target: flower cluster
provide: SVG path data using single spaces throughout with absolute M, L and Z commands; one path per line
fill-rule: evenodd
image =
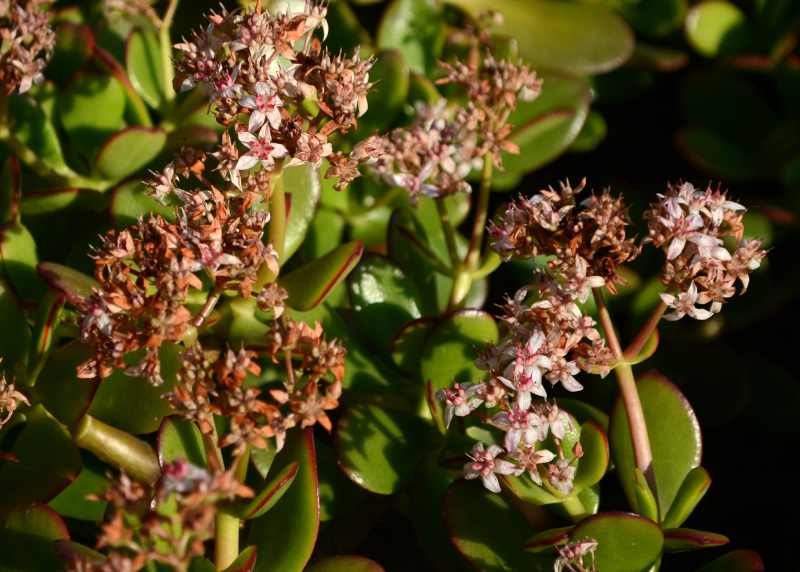
M 164 466 L 162 475 L 152 495 L 146 487 L 122 474 L 112 482 L 112 486 L 102 497 L 110 504 L 110 515 L 103 525 L 96 548 L 107 550 L 107 557 L 103 559 L 78 553 L 69 554 L 68 569 L 73 572 L 99 572 L 134 571 L 142 569 L 151 562 L 157 562 L 176 570 L 188 570 L 192 557 L 204 555 L 203 543 L 212 537 L 217 503 L 241 497 L 249 497 L 253 494 L 251 490 L 237 481 L 231 472 L 212 473 L 182 460 L 177 460 Z
M 661 295 L 663 301 L 671 310 L 664 318 L 675 321 L 686 315 L 702 321 L 721 311 L 724 302 L 737 293 L 736 282 L 740 282 L 739 294 L 747 290 L 750 272 L 758 268 L 766 254 L 759 239 L 743 239 L 744 228 L 743 219 L 745 207 L 728 199 L 726 193 L 710 186 L 702 192 L 689 183 L 669 185 L 666 193 L 658 195 L 658 199 L 645 214 L 649 229 L 648 241 L 665 251 L 667 259 L 662 274 L 662 280 L 669 292 Z
M 0 0 L 0 82 L 4 94 L 9 95 L 14 92 L 25 93 L 34 85 L 43 81 L 43 70 L 53 53 L 55 44 L 55 35 L 49 24 L 49 17 L 44 8 L 51 0 Z
M 466 103 L 453 105 L 443 99 L 434 104 L 418 105 L 413 123 L 409 126 L 393 130 L 386 137 L 376 140 L 369 164 L 372 171 L 390 185 L 407 189 L 412 198 L 420 195 L 437 197 L 461 191 L 471 192 L 466 177 L 489 156 L 496 166 L 502 166 L 502 152 L 518 153 L 518 148 L 508 139 L 512 129 L 507 119 L 520 100 L 529 101 L 538 96 L 542 83 L 531 70 L 522 64 L 496 59 L 488 52 L 476 65 L 459 62 L 441 64 L 443 76 L 437 83 L 453 85 L 461 91 Z
M 631 223 L 626 208 L 621 198 L 612 196 L 608 191 L 592 195 L 579 203 L 575 197 L 586 187 L 585 178 L 575 189 L 567 182 L 561 184 L 559 190 L 548 188 L 528 198 L 522 197 L 511 203 L 488 228 L 495 249 L 503 258 L 519 257 L 548 256 L 548 270 L 561 280 L 569 290 L 575 293 L 578 300 L 584 303 L 593 288 L 605 287 L 613 292 L 622 279 L 617 272 L 619 266 L 636 258 L 641 250 L 635 241 L 627 236 L 627 226 Z
M 203 309 L 194 316 L 186 305 L 190 290 L 204 290 L 203 277 L 211 284 L 210 301 L 225 289 L 237 289 L 242 296 L 249 296 L 262 265 L 277 274 L 278 264 L 275 250 L 261 241 L 268 218 L 267 212 L 250 209 L 250 198 L 246 196 L 229 197 L 213 188 L 194 192 L 174 191 L 181 203 L 176 209 L 176 222 L 170 222 L 160 216 L 151 216 L 122 231 L 109 231 L 94 254 L 96 278 L 100 284 L 90 295 L 77 302 L 83 316 L 81 327 L 81 339 L 94 349 L 94 355 L 78 369 L 81 378 L 107 377 L 116 368 L 126 368 L 127 374 L 146 377 L 155 385 L 160 384 L 159 349 L 164 342 L 177 342 L 185 336 L 192 325 L 200 325 L 207 314 Z M 136 364 L 129 367 L 124 360 L 125 354 L 144 349 L 144 354 Z
M 223 416 L 231 421 L 226 433 L 220 437 L 220 447 L 234 446 L 234 455 L 240 455 L 248 445 L 258 448 L 267 447 L 269 438 L 274 438 L 277 451 L 283 447 L 287 430 L 295 426 L 308 427 L 318 422 L 330 431 L 332 425 L 325 412 L 338 406 L 344 369 L 344 350 L 336 340 L 326 341 L 319 323 L 312 327 L 288 319 L 275 324 L 267 339 L 266 355 L 275 363 L 286 368 L 286 379 L 262 389 L 249 383 L 247 378 L 261 374 L 256 352 L 242 349 L 238 351 L 205 350 L 197 343 L 183 353 L 176 387 L 166 396 L 177 412 L 195 421 L 205 434 L 214 434 L 213 415 Z
M 554 572 L 561 572 L 564 570 L 571 572 L 597 572 L 597 567 L 595 554 L 598 547 L 598 542 L 594 539 L 590 538 L 586 538 L 581 540 L 560 546 L 555 547 L 558 555 L 554 565 Z
M 25 395 L 16 389 L 15 385 L 7 381 L 4 374 L 0 373 L 0 428 L 2 428 L 11 418 L 18 407 L 22 404 L 31 405 Z
M 185 90 L 200 84 L 210 96 L 212 109 L 221 125 L 236 125 L 236 138 L 227 137 L 217 156 L 220 174 L 241 189 L 243 172 L 277 172 L 284 166 L 303 164 L 320 165 L 322 159 L 332 154 L 332 145 L 329 139 L 335 132 L 344 133 L 356 127 L 358 118 L 366 112 L 372 58 L 362 59 L 357 51 L 350 57 L 330 54 L 315 34 L 318 29 L 327 34 L 326 5 L 307 0 L 301 12 L 274 13 L 257 10 L 213 13 L 209 16 L 209 26 L 176 46 L 181 55 L 176 64 L 180 87 Z

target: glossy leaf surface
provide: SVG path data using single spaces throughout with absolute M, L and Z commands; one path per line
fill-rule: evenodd
M 704 548 L 712 548 L 722 546 L 730 542 L 726 536 L 716 533 L 684 528 L 669 529 L 664 531 L 664 550 L 671 553 L 697 550 Z
M 194 422 L 177 417 L 166 417 L 162 422 L 158 432 L 157 449 L 159 463 L 162 467 L 166 464 L 178 460 L 185 460 L 198 467 L 207 467 L 207 455 L 202 434 L 200 430 Z
M 361 556 L 349 555 L 340 555 L 327 557 L 317 561 L 307 568 L 305 572 L 383 572 L 384 568 L 374 561 Z
M 131 83 L 142 98 L 151 106 L 157 108 L 161 103 L 165 93 L 163 88 L 164 72 L 159 43 L 156 34 L 147 29 L 135 29 L 128 37 L 125 49 L 125 61 L 127 70 Z
M 600 513 L 585 520 L 576 526 L 571 535 L 571 539 L 575 541 L 586 538 L 594 538 L 598 543 L 596 554 L 597 569 L 606 572 L 641 572 L 658 559 L 663 545 L 663 534 L 654 522 L 631 513 Z
M 299 310 L 309 310 L 320 304 L 340 282 L 344 280 L 357 264 L 364 250 L 363 245 L 359 240 L 341 245 L 326 255 L 303 266 L 280 278 L 280 283 L 289 293 L 288 304 L 292 307 Z
M 166 141 L 166 134 L 162 129 L 133 126 L 120 131 L 107 140 L 99 151 L 96 162 L 96 168 L 100 174 L 112 181 L 116 181 L 134 173 L 149 164 L 161 151 Z
M 307 165 L 287 167 L 282 174 L 282 178 L 285 192 L 290 205 L 288 215 L 284 247 L 284 260 L 288 260 L 303 242 L 320 199 L 320 175 L 319 170 Z
M 60 569 L 60 563 L 53 545 L 53 541 L 69 539 L 69 534 L 64 522 L 52 509 L 44 505 L 36 504 L 17 510 L 7 515 L 0 528 L 0 546 L 4 547 L 0 553 L 0 572 L 49 572 Z

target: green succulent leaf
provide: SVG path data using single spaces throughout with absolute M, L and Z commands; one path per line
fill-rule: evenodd
M 663 534 L 657 524 L 650 520 L 631 513 L 611 512 L 594 515 L 584 520 L 573 529 L 570 538 L 573 542 L 588 538 L 597 540 L 596 562 L 598 570 L 605 572 L 639 572 L 645 570 L 659 558 L 664 542 Z
M 21 195 L 21 179 L 20 164 L 16 157 L 12 155 L 7 158 L 3 163 L 2 172 L 0 172 L 0 225 L 19 222 L 19 206 Z
M 112 181 L 117 181 L 134 173 L 146 166 L 157 157 L 165 145 L 167 136 L 163 129 L 134 126 L 123 129 L 106 140 L 98 152 L 95 167 L 100 174 Z
M 636 3 L 620 2 L 620 10 L 628 22 L 638 31 L 646 36 L 655 37 L 665 36 L 679 28 L 683 22 L 687 12 L 687 0 L 642 0 Z
M 376 60 L 370 72 L 370 81 L 375 83 L 368 96 L 369 111 L 359 120 L 359 131 L 365 135 L 375 130 L 385 130 L 399 113 L 407 98 L 409 90 L 409 67 L 402 53 L 396 49 L 379 50 L 375 55 Z
M 98 384 L 96 380 L 77 379 L 77 367 L 92 355 L 89 348 L 75 341 L 52 350 L 44 365 L 34 389 L 34 395 L 59 421 L 69 427 L 73 426 L 88 409 Z
M 423 380 L 432 382 L 435 391 L 450 386 L 455 382 L 479 382 L 486 374 L 475 365 L 475 360 L 486 345 L 496 343 L 499 335 L 496 323 L 489 313 L 478 310 L 460 310 L 445 318 L 433 328 L 420 361 L 421 368 L 420 375 Z
M 580 438 L 583 454 L 579 461 L 574 481 L 575 488 L 579 490 L 596 484 L 605 474 L 608 468 L 609 460 L 609 449 L 608 438 L 602 427 L 594 421 L 587 421 L 581 427 Z
M 456 0 L 456 4 L 468 10 L 474 15 L 487 10 L 495 10 L 504 15 L 504 22 L 495 28 L 497 32 L 518 39 L 519 54 L 535 67 L 555 68 L 579 75 L 597 74 L 612 70 L 623 64 L 631 55 L 634 45 L 633 33 L 623 19 L 607 7 L 593 3 L 567 3 L 550 0 Z M 601 34 L 588 34 L 585 30 L 602 30 Z
M 607 124 L 603 116 L 598 112 L 593 110 L 589 112 L 578 134 L 569 146 L 569 151 L 585 153 L 595 150 L 603 141 L 607 134 Z
M 47 504 L 58 512 L 61 516 L 94 522 L 99 522 L 103 520 L 108 502 L 101 498 L 88 498 L 92 495 L 99 497 L 111 486 L 105 475 L 106 467 L 94 460 L 88 461 L 84 459 L 83 467 L 75 480 Z
M 299 268 L 280 278 L 280 283 L 289 293 L 288 304 L 293 308 L 304 311 L 309 310 L 319 305 L 331 292 L 353 270 L 360 259 L 364 249 L 362 241 L 355 241 L 341 245 L 326 255 Z
M 364 557 L 355 555 L 339 555 L 335 556 L 330 556 L 317 561 L 306 569 L 306 572 L 384 572 L 384 568 L 374 561 Z
M 185 460 L 197 467 L 207 467 L 207 454 L 202 433 L 194 422 L 177 417 L 171 416 L 164 418 L 159 429 L 157 441 L 157 451 L 159 463 L 162 467 L 166 464 L 178 460 Z
M 508 139 L 519 147 L 520 152 L 516 154 L 505 153 L 503 157 L 503 170 L 494 175 L 495 190 L 507 190 L 515 185 L 525 173 L 538 169 L 556 158 L 568 148 L 579 135 L 589 113 L 589 105 L 591 97 L 588 81 L 564 72 L 546 71 L 540 74 L 543 81 L 541 94 L 532 102 L 520 102 L 517 108 L 509 117 L 509 123 L 514 127 Z
M 713 57 L 735 53 L 739 51 L 747 45 L 750 33 L 746 17 L 739 7 L 726 0 L 706 0 L 692 7 L 686 18 L 685 30 L 688 42 L 699 54 L 709 57 Z
M 696 467 L 689 472 L 680 487 L 670 509 L 663 520 L 663 524 L 664 528 L 675 528 L 681 526 L 688 518 L 710 487 L 711 483 L 711 478 L 707 471 L 702 467 Z
M 174 208 L 163 205 L 154 199 L 148 192 L 146 187 L 140 181 L 129 181 L 114 188 L 111 192 L 111 199 L 109 207 L 111 214 L 114 218 L 115 225 L 120 229 L 135 224 L 139 218 L 149 214 L 157 214 L 168 220 L 173 220 L 175 215 Z
M 320 176 L 319 170 L 307 165 L 287 167 L 282 174 L 283 185 L 288 205 L 288 213 L 284 249 L 284 261 L 289 259 L 303 243 L 319 202 L 321 193 Z
M 347 477 L 338 464 L 334 448 L 322 442 L 317 442 L 317 452 L 319 476 L 321 521 L 326 522 L 343 515 L 351 514 L 358 509 L 359 504 L 367 494 L 364 490 L 356 485 Z
M 251 572 L 255 567 L 257 560 L 257 555 L 258 553 L 257 546 L 249 546 L 243 550 L 230 566 L 229 566 L 222 572 Z
M 37 271 L 44 281 L 54 290 L 64 295 L 70 302 L 75 303 L 92 294 L 92 288 L 99 288 L 99 283 L 92 277 L 66 266 L 57 263 L 49 262 L 41 262 L 36 266 Z
M 58 100 L 58 116 L 73 145 L 85 158 L 90 159 L 105 140 L 124 126 L 125 94 L 119 82 L 111 76 L 94 76 L 84 75 L 74 80 Z
M 163 83 L 165 77 L 158 38 L 155 33 L 148 29 L 138 28 L 129 33 L 125 48 L 125 62 L 128 76 L 132 85 L 147 104 L 157 109 L 162 104 L 166 91 Z
M 14 495 L 1 495 L 0 500 L 0 513 L 11 508 L 25 506 L 33 502 L 47 501 L 55 496 L 76 478 L 81 468 L 81 459 L 78 451 L 66 429 L 39 404 L 34 406 L 27 414 L 27 421 L 21 432 L 11 445 L 9 452 L 16 457 L 17 462 L 3 462 L 0 466 L 0 490 L 14 491 Z
M 384 49 L 396 49 L 403 55 L 410 69 L 422 74 L 433 69 L 441 49 L 444 38 L 443 20 L 439 4 L 434 0 L 393 0 L 384 13 L 377 32 L 377 47 Z
M 300 256 L 305 260 L 312 260 L 320 257 L 328 253 L 340 243 L 344 234 L 346 223 L 344 217 L 338 212 L 325 208 L 319 208 L 311 221 L 304 241 L 300 250 Z
M 56 29 L 56 43 L 53 58 L 47 68 L 47 74 L 62 82 L 66 81 L 88 61 L 92 54 L 95 43 L 94 35 L 87 25 L 70 22 L 61 22 Z
M 12 96 L 8 98 L 10 127 L 16 138 L 35 153 L 38 160 L 51 169 L 57 171 L 69 170 L 66 164 L 58 134 L 54 125 L 41 104 L 29 97 L 17 96 Z
M 289 489 L 298 474 L 299 468 L 299 463 L 295 461 L 284 467 L 274 475 L 270 481 L 263 485 L 259 493 L 252 499 L 246 503 L 233 509 L 233 513 L 243 519 L 253 519 L 261 516 L 273 508 Z
M 535 553 L 541 552 L 550 551 L 555 547 L 567 543 L 569 540 L 571 532 L 575 526 L 566 526 L 557 528 L 549 529 L 536 534 L 525 542 L 525 550 Z
M 679 389 L 667 379 L 657 375 L 650 375 L 639 380 L 638 389 L 647 426 L 653 457 L 653 467 L 659 514 L 668 514 L 682 484 L 690 471 L 699 465 L 702 453 L 702 441 L 699 424 L 693 410 Z M 632 506 L 636 506 L 634 475 L 634 462 L 627 417 L 619 397 L 613 406 L 609 434 L 612 454 L 622 486 Z
M 338 421 L 335 436 L 335 444 L 340 466 L 354 483 L 367 490 L 379 494 L 391 494 L 402 488 L 411 477 L 425 453 L 425 449 L 419 444 L 428 442 L 432 434 L 430 426 L 423 420 L 410 414 L 367 404 L 357 404 L 347 408 Z
M 31 333 L 26 316 L 16 297 L 0 281 L 0 319 L 4 325 L 0 330 L 0 357 L 4 358 L 0 366 L 0 372 L 6 371 L 10 374 L 22 373 L 22 367 L 27 357 L 30 346 Z
M 53 547 L 60 560 L 64 562 L 68 562 L 78 558 L 84 559 L 93 564 L 99 564 L 107 560 L 104 555 L 84 545 L 68 540 L 57 540 L 53 542 Z
M 164 344 L 160 350 L 161 373 L 166 383 L 156 388 L 145 379 L 132 377 L 117 369 L 111 376 L 102 381 L 92 402 L 89 413 L 104 422 L 121 430 L 136 434 L 150 433 L 158 429 L 163 418 L 172 413 L 172 409 L 163 397 L 174 385 L 179 365 L 179 348 L 172 344 Z
M 659 514 L 657 502 L 643 472 L 639 468 L 634 468 L 634 491 L 636 498 L 635 508 L 639 514 L 654 521 L 658 522 L 659 518 Z
M 765 568 L 764 564 L 759 554 L 752 550 L 741 549 L 732 551 L 700 568 L 697 572 L 764 572 Z
M 457 550 L 477 569 L 489 572 L 506 572 L 514 570 L 524 570 L 532 572 L 549 572 L 553 570 L 553 559 L 552 555 L 534 554 L 521 549 L 534 531 L 519 512 L 507 503 L 501 495 L 493 494 L 483 490 L 478 482 L 458 481 L 447 490 L 444 502 L 444 517 L 453 543 Z
M 664 531 L 664 551 L 670 553 L 690 551 L 706 548 L 712 548 L 722 546 L 729 543 L 729 539 L 726 536 L 716 533 L 684 528 L 673 528 Z
M 280 471 L 293 462 L 299 463 L 299 469 L 293 485 L 274 508 L 254 521 L 248 537 L 248 542 L 257 546 L 260 553 L 269 554 L 269 558 L 258 559 L 254 571 L 259 572 L 301 572 L 310 558 L 316 542 L 319 526 L 319 492 L 313 434 L 311 428 L 300 431 L 294 431 L 289 437 L 284 448 L 276 458 L 273 470 Z
M 8 514 L 2 522 L 0 529 L 0 545 L 3 549 L 0 553 L 0 572 L 49 572 L 62 568 L 52 541 L 69 539 L 69 533 L 65 524 L 55 511 L 45 505 L 35 504 L 34 505 L 18 509 Z
M 405 372 L 414 374 L 419 371 L 419 359 L 426 347 L 427 340 L 433 327 L 437 324 L 437 319 L 428 317 L 410 321 L 403 325 L 393 338 L 391 342 L 391 353 L 394 363 Z
M 415 283 L 406 277 L 402 270 L 384 257 L 373 255 L 363 259 L 348 278 L 351 305 L 353 309 L 361 331 L 367 340 L 371 340 L 376 347 L 385 353 L 389 352 L 391 340 L 397 330 L 406 322 L 421 317 L 416 300 L 419 296 Z
M 745 181 L 758 178 L 760 174 L 760 166 L 757 160 L 749 152 L 710 129 L 703 127 L 686 127 L 676 132 L 676 145 L 689 161 L 703 170 L 733 181 Z
M 33 237 L 26 227 L 18 223 L 8 223 L 0 227 L 0 278 L 4 279 L 9 287 L 20 300 L 38 300 L 43 294 L 46 286 L 37 273 L 36 268 L 38 261 L 37 248 Z
M 583 424 L 588 421 L 592 421 L 599 425 L 606 433 L 608 432 L 609 418 L 605 413 L 596 407 L 580 400 L 567 398 L 559 398 L 558 401 L 559 408 L 563 409 L 573 416 L 579 423 Z

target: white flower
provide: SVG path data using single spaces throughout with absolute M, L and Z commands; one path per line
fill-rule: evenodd
M 287 150 L 283 145 L 271 142 L 271 135 L 269 125 L 265 123 L 261 128 L 257 137 L 248 131 L 240 131 L 238 134 L 239 140 L 248 148 L 248 152 L 240 157 L 235 168 L 239 171 L 248 170 L 259 164 L 265 169 L 269 170 L 273 168 L 275 164 L 275 160 L 283 157 L 287 155 Z
M 496 445 L 490 445 L 487 451 L 484 447 L 484 444 L 479 442 L 475 444 L 471 452 L 468 456 L 471 460 L 464 465 L 464 477 L 469 480 L 481 477 L 484 486 L 492 492 L 499 493 L 501 490 L 497 474 L 506 475 L 520 475 L 521 469 L 511 462 L 501 459 L 496 458 L 499 454 L 503 452 L 502 448 Z
M 462 417 L 468 415 L 483 403 L 483 399 L 479 396 L 484 388 L 483 384 L 475 384 L 465 383 L 463 384 L 455 383 L 452 389 L 442 389 L 437 394 L 438 399 L 445 401 L 445 421 L 447 428 L 451 423 L 454 416 Z
M 516 357 L 507 367 L 503 376 L 497 377 L 503 384 L 517 391 L 517 403 L 520 409 L 527 410 L 530 406 L 532 394 L 545 398 L 547 395 L 542 383 L 543 370 L 549 369 L 551 365 L 550 359 L 540 352 L 545 341 L 545 337 L 541 329 L 536 329 L 530 337 L 525 345 L 516 349 Z
M 272 128 L 277 129 L 281 123 L 281 115 L 279 110 L 282 105 L 282 102 L 277 93 L 274 85 L 263 82 L 258 82 L 255 86 L 255 95 L 247 95 L 238 100 L 241 106 L 252 110 L 248 124 L 248 131 L 254 132 L 262 127 L 266 120 Z
M 521 441 L 528 447 L 539 441 L 539 432 L 535 426 L 531 423 L 533 417 L 528 410 L 523 410 L 516 403 L 510 411 L 502 411 L 496 414 L 491 420 L 494 425 L 506 431 L 504 445 L 507 451 L 512 452 L 516 451 Z
M 660 295 L 663 302 L 669 307 L 674 309 L 674 311 L 664 316 L 665 319 L 672 321 L 678 320 L 687 315 L 699 320 L 705 320 L 713 316 L 712 312 L 706 309 L 695 307 L 698 300 L 698 289 L 693 281 L 686 292 L 680 293 L 677 297 L 673 295 L 664 293 Z

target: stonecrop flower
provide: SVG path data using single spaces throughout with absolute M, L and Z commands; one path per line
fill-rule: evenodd
M 687 315 L 698 320 L 705 320 L 720 312 L 724 303 L 737 293 L 736 283 L 740 285 L 738 293 L 744 293 L 749 285 L 749 273 L 759 268 L 766 253 L 759 239 L 743 239 L 744 231 L 743 217 L 746 210 L 744 206 L 729 199 L 726 193 L 710 186 L 701 192 L 688 182 L 668 186 L 666 193 L 658 195 L 658 199 L 645 214 L 649 230 L 647 241 L 666 252 L 666 260 L 662 273 L 662 280 L 668 291 L 660 296 L 670 311 L 664 317 L 669 320 L 677 320 Z
M 565 570 L 572 572 L 597 572 L 597 567 L 595 554 L 599 544 L 594 538 L 586 538 L 556 547 L 556 551 L 558 556 L 554 564 L 554 572 L 561 572 Z
M 55 44 L 55 33 L 49 25 L 49 16 L 45 9 L 53 0 L 0 0 L 0 83 L 6 96 L 16 92 L 25 93 L 35 84 L 41 83 L 44 78 L 42 71 L 53 54 Z
M 14 384 L 7 381 L 4 374 L 0 373 L 0 428 L 2 428 L 11 418 L 21 404 L 30 405 L 27 397 L 17 389 Z
M 159 563 L 173 570 L 188 570 L 192 559 L 205 553 L 203 542 L 213 537 L 217 504 L 222 501 L 251 497 L 254 493 L 235 479 L 232 471 L 213 473 L 180 459 L 164 465 L 162 476 L 151 495 L 148 488 L 123 474 L 112 480 L 111 486 L 98 500 L 108 501 L 110 508 L 95 547 L 105 552 L 106 559 L 98 559 L 91 554 L 68 552 L 67 569 L 73 572 L 112 572 L 141 570 L 150 563 Z

